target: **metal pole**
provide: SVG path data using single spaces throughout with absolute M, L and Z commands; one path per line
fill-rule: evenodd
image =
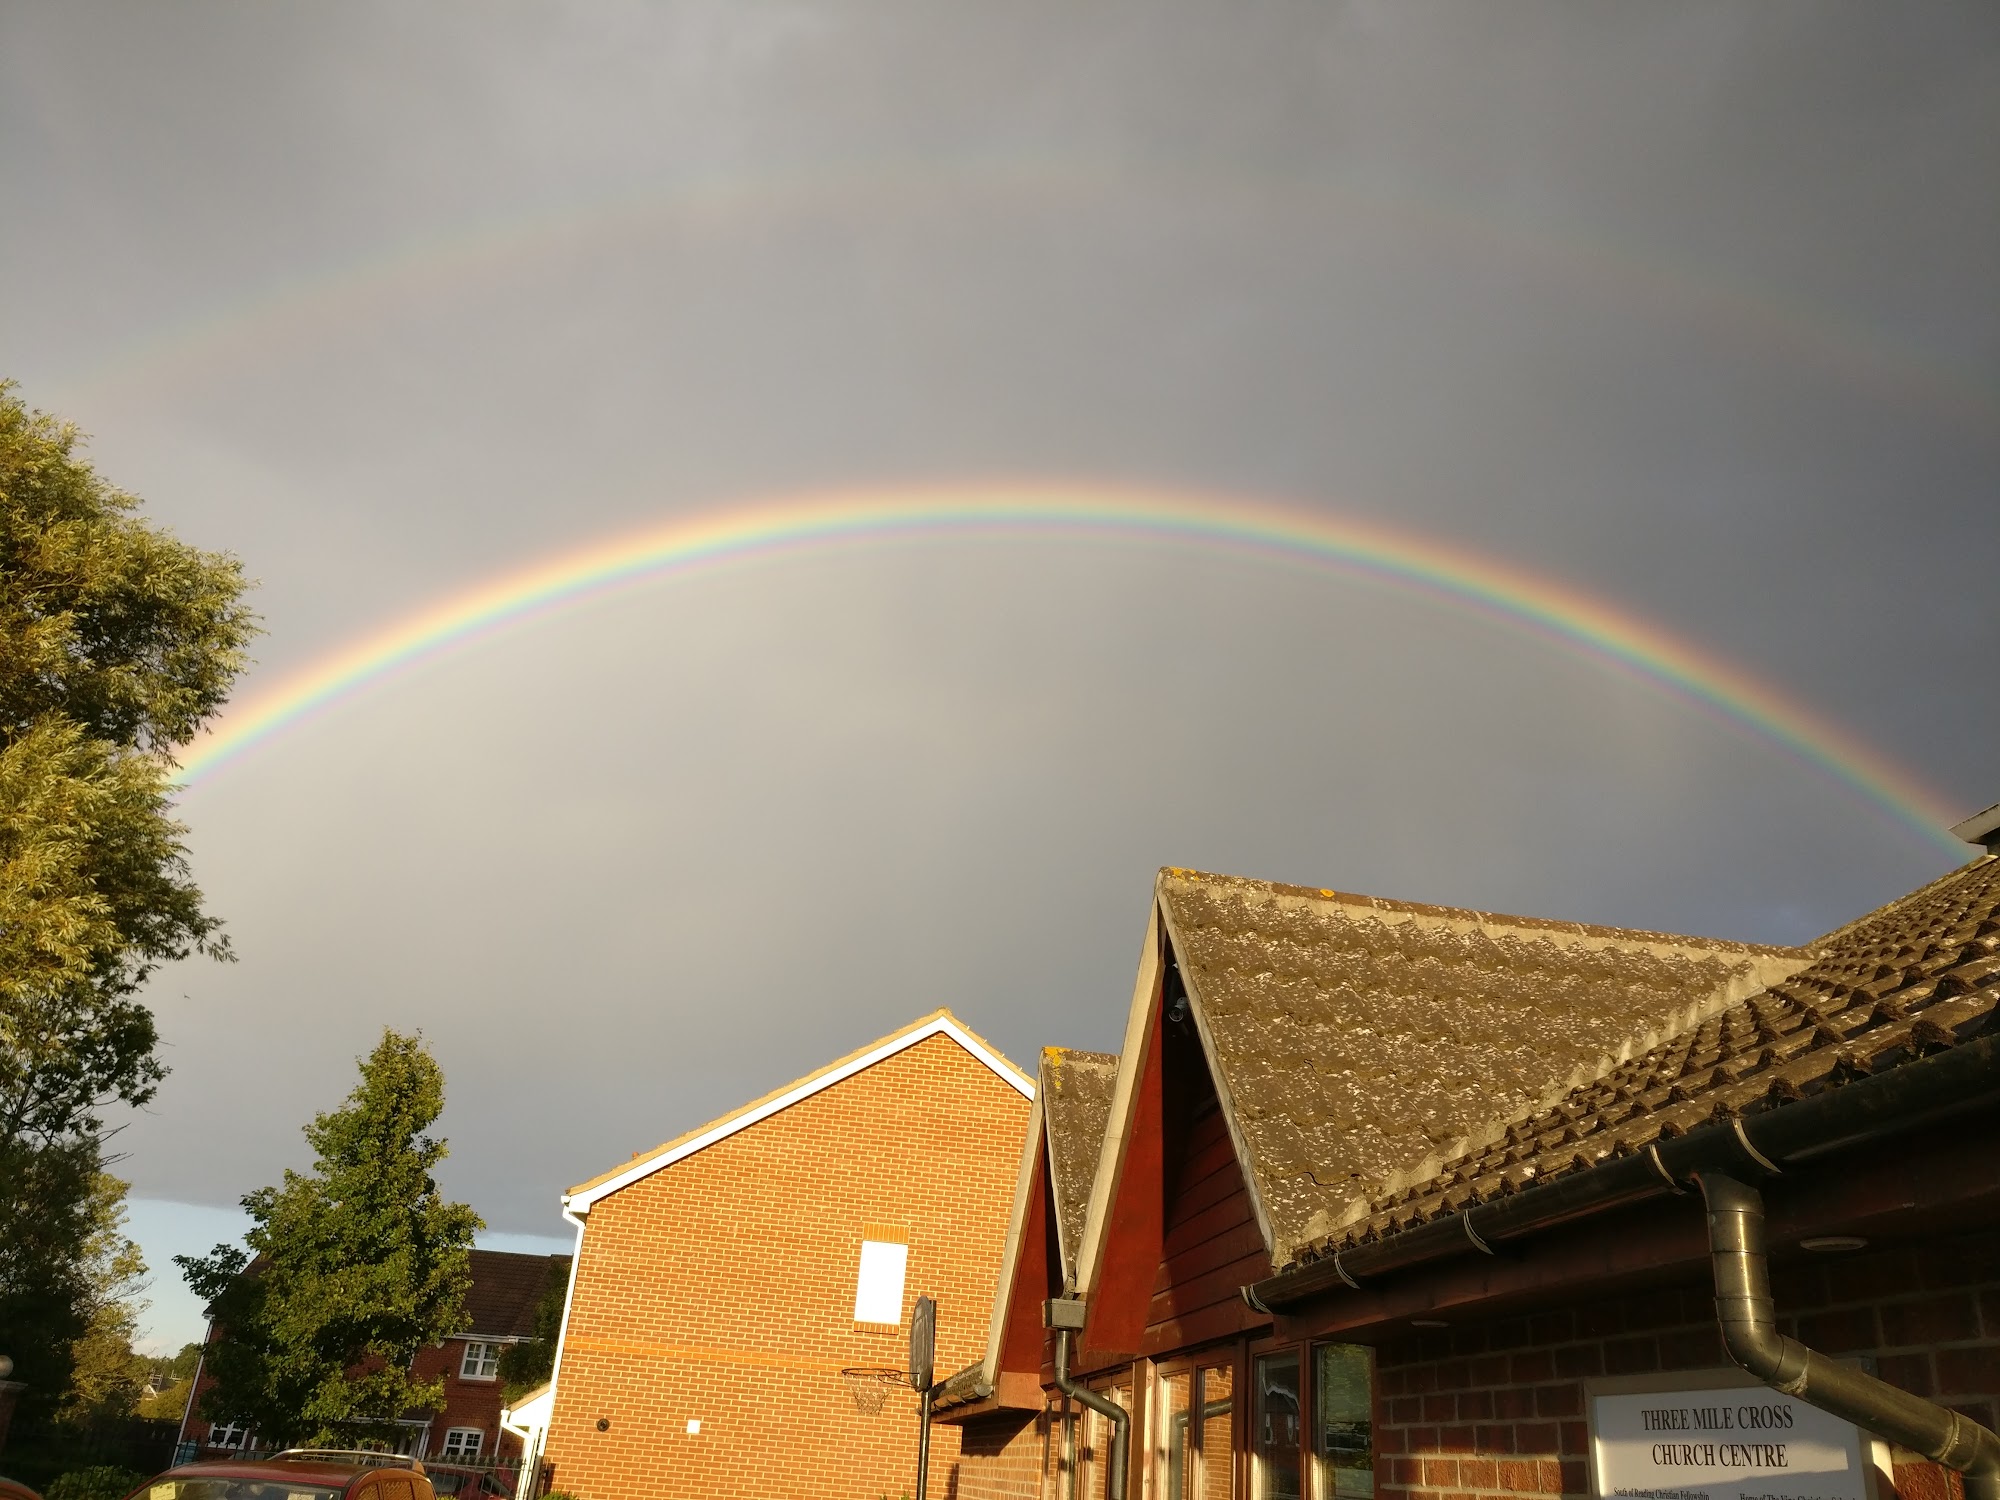
M 920 1392 L 920 1423 L 915 1500 L 926 1500 L 932 1412 L 930 1390 L 926 1389 Z

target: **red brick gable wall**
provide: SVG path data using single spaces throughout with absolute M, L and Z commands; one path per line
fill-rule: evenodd
M 837 1373 L 842 1366 L 905 1364 L 908 1309 L 921 1291 L 939 1298 L 938 1373 L 950 1373 L 983 1353 L 1029 1101 L 948 1037 L 936 1034 L 595 1203 L 584 1231 L 547 1448 L 557 1488 L 589 1500 L 641 1500 L 659 1496 L 868 1497 L 913 1490 L 916 1398 L 896 1390 L 877 1416 L 858 1414 Z M 860 1242 L 880 1227 L 906 1232 L 910 1249 L 901 1329 L 889 1333 L 857 1327 L 852 1318 Z M 954 1429 L 936 1428 L 933 1483 L 942 1495 L 959 1451 Z

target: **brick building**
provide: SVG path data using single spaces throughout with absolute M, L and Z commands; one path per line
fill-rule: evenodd
M 443 1378 L 444 1402 L 437 1410 L 408 1414 L 400 1450 L 421 1458 L 480 1460 L 517 1458 L 520 1441 L 501 1427 L 502 1392 L 498 1361 L 504 1348 L 534 1337 L 536 1313 L 563 1267 L 565 1258 L 474 1249 L 469 1252 L 470 1284 L 466 1294 L 464 1329 L 441 1344 L 420 1350 L 410 1365 L 413 1376 Z M 210 1458 L 259 1446 L 259 1435 L 236 1423 L 210 1423 L 198 1415 L 199 1398 L 212 1383 L 201 1378 L 190 1395 L 182 1439 L 183 1451 Z M 210 1326 L 209 1342 L 222 1335 L 221 1328 Z
M 909 1311 L 920 1292 L 937 1298 L 939 1365 L 968 1361 L 984 1344 L 1033 1083 L 945 1012 L 939 1012 L 756 1102 L 569 1191 L 563 1206 L 578 1228 L 577 1255 L 544 1439 L 558 1489 L 594 1500 L 651 1500 L 651 1496 L 874 1497 L 913 1489 L 917 1405 L 908 1389 L 893 1390 L 877 1413 L 860 1410 L 843 1370 L 905 1365 Z M 947 1494 L 959 1453 L 953 1432 L 933 1445 L 932 1494 Z
M 1055 1172 L 1022 1174 L 993 1339 L 934 1401 L 940 1419 L 963 1432 L 959 1499 L 1106 1496 L 1118 1428 L 1129 1440 L 1122 1477 L 1131 1500 L 1459 1500 L 1598 1495 L 1935 1500 L 2000 1490 L 2000 1047 L 2000 859 L 1990 854 L 1814 943 L 1791 950 L 1504 917 L 1173 871 L 1163 872 L 1075 1252 L 1064 1248 Z M 1060 1339 L 1076 1385 L 1124 1416 L 1106 1417 L 1055 1389 Z M 1747 1375 L 1732 1355 L 1846 1413 L 1847 1421 Z M 1876 1434 L 1885 1429 L 1982 1476 L 1972 1481 Z M 1047 1333 L 1043 1297 L 1076 1332 Z M 2000 814 L 1960 831 L 1989 841 Z

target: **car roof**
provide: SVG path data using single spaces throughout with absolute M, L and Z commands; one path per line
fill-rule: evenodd
M 383 1466 L 316 1459 L 293 1459 L 273 1457 L 261 1460 L 208 1460 L 176 1466 L 160 1475 L 160 1479 L 207 1476 L 291 1480 L 344 1489 L 358 1475 Z

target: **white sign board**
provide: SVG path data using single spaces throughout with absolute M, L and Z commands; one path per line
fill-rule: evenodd
M 1603 1500 L 1869 1500 L 1861 1434 L 1855 1426 L 1806 1403 L 1762 1386 L 1593 1395 L 1592 1438 L 1597 1495 Z

